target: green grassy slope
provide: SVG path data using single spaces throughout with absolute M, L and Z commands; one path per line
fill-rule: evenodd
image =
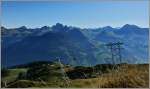
M 26 72 L 28 70 L 25 68 L 18 68 L 14 69 L 8 69 L 9 73 L 9 75 L 5 77 L 2 77 L 2 81 L 5 81 L 10 82 L 15 80 L 20 72 Z
M 73 88 L 148 88 L 149 86 L 149 65 L 147 64 L 121 64 L 118 69 L 111 69 L 106 72 L 96 75 L 96 77 L 92 78 L 91 77 L 83 78 L 69 79 L 68 81 L 64 80 L 63 79 L 61 75 L 60 77 L 60 69 L 58 64 L 47 65 L 50 67 L 50 71 L 53 71 L 53 74 L 44 75 L 51 80 L 45 81 L 47 80 L 40 80 L 42 81 L 37 80 L 33 80 L 25 79 L 21 80 L 13 81 L 16 79 L 19 73 L 22 72 L 26 72 L 27 70 L 27 68 L 19 68 L 9 69 L 10 72 L 8 77 L 2 77 L 2 81 L 5 81 L 12 82 L 9 86 L 6 87 L 18 88 L 35 87 L 41 87 L 46 88 L 50 87 L 53 88 L 53 87 L 57 88 L 61 87 L 64 88 L 68 87 Z M 87 71 L 89 72 L 90 67 L 78 67 L 76 70 L 71 68 L 73 67 L 65 66 L 64 68 L 66 72 L 70 71 L 80 72 L 84 72 L 85 75 L 90 74 L 97 74 L 95 73 L 86 73 Z M 108 66 L 102 65 L 98 65 L 104 68 Z M 39 67 L 40 69 L 35 70 L 35 72 L 41 70 L 41 67 Z M 42 72 L 37 72 L 40 73 Z M 42 78 L 43 74 L 41 77 Z M 44 68 L 46 67 L 42 67 Z M 44 70 L 46 69 L 42 69 Z M 82 74 L 81 76 L 83 76 Z

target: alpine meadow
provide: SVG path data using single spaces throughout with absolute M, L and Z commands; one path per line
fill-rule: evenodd
M 1 30 L 1 88 L 149 88 L 149 19 L 148 6 L 149 0 L 118 0 L 110 1 L 112 0 L 92 1 L 61 1 L 1 1 L 2 12 L 1 15 L 2 19 Z

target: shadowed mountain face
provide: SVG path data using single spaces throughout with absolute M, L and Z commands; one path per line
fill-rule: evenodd
M 106 43 L 111 42 L 116 42 L 120 41 L 124 43 L 122 53 L 124 62 L 133 63 L 143 63 L 148 62 L 148 28 L 141 28 L 134 25 L 126 25 L 121 28 L 113 28 L 108 26 L 103 28 L 93 29 L 82 29 L 74 27 L 71 27 L 65 26 L 59 23 L 57 23 L 57 24 L 51 27 L 49 27 L 45 26 L 41 28 L 29 29 L 25 27 L 24 26 L 19 28 L 9 29 L 2 27 L 2 66 L 11 66 L 19 64 L 23 64 L 29 62 L 39 60 L 55 60 L 56 57 L 60 57 L 62 62 L 67 63 L 74 65 L 91 65 L 101 63 L 111 63 L 109 50 L 104 46 Z
M 91 43 L 89 43 L 87 38 L 76 28 L 69 28 L 61 25 L 61 24 L 57 24 L 51 28 L 54 30 L 52 31 L 47 32 L 42 35 L 30 35 L 22 38 L 21 41 L 15 42 L 7 47 L 3 47 L 2 52 L 2 57 L 3 61 L 2 62 L 3 64 L 8 66 L 13 65 L 20 64 L 33 61 L 40 60 L 53 60 L 57 57 L 60 57 L 62 62 L 67 63 L 73 64 L 77 64 L 77 62 L 80 62 L 82 64 L 88 65 L 88 63 L 94 64 L 95 61 L 93 46 Z M 77 61 L 73 59 L 76 59 L 80 61 L 75 62 Z M 34 32 L 31 34 L 35 34 Z

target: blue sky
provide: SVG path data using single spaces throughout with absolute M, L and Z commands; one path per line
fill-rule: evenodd
M 46 25 L 51 26 L 59 22 L 63 24 L 68 25 L 75 26 L 83 28 L 93 28 L 106 26 L 119 27 L 123 26 L 125 24 L 134 24 L 143 27 L 148 27 L 149 23 L 148 0 L 120 0 L 112 1 L 114 0 L 101 0 L 103 1 L 83 2 L 70 2 L 50 1 L 45 2 L 39 1 L 41 2 L 36 1 L 28 2 L 26 1 L 22 2 L 14 1 L 12 2 L 8 1 L 2 2 L 2 25 L 8 28 L 12 28 L 16 27 L 25 26 L 32 28 L 44 26 Z

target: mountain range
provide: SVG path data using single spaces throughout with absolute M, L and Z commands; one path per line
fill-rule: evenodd
M 1 27 L 1 32 L 2 56 L 2 66 L 12 66 L 26 63 L 39 60 L 52 61 L 59 57 L 63 63 L 74 65 L 86 65 L 103 64 L 112 63 L 110 52 L 110 51 L 105 45 L 110 42 L 123 42 L 123 48 L 121 51 L 122 57 L 122 61 L 128 63 L 148 63 L 148 46 L 149 28 L 142 28 L 135 25 L 131 25 L 127 24 L 122 27 L 118 28 L 113 28 L 109 26 L 104 27 L 100 28 L 90 29 L 92 28 L 84 28 L 84 29 L 76 27 L 71 26 L 67 26 L 60 23 L 55 23 L 57 24 L 50 27 L 46 26 L 44 26 L 44 27 L 31 29 L 24 26 L 17 28 L 10 28 L 10 29 L 3 27 Z M 116 63 L 120 63 L 119 62 L 116 58 Z

